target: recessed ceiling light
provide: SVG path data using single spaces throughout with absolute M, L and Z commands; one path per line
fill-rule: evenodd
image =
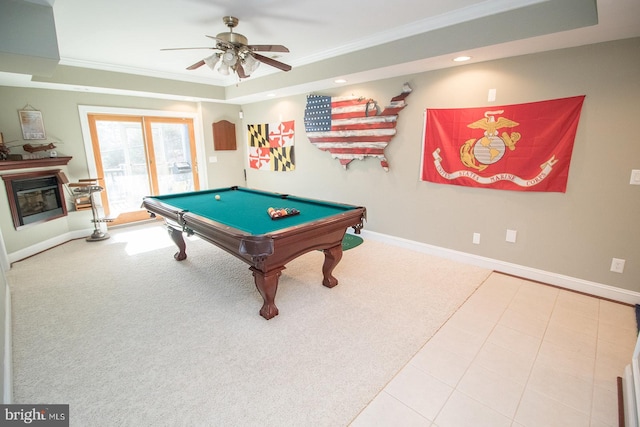
M 470 60 L 472 58 L 469 56 L 461 56 L 454 58 L 453 61 L 458 62 L 462 62 Z
M 335 82 L 333 83 L 339 83 L 337 84 L 345 83 L 348 81 L 345 79 L 337 79 L 333 81 Z

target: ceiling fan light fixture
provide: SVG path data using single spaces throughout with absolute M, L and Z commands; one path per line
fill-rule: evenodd
M 228 65 L 223 61 L 223 62 L 221 62 L 219 67 L 218 69 L 219 73 L 226 76 L 230 74 L 230 69 Z
M 216 53 L 208 57 L 203 59 L 203 60 L 208 67 L 213 71 L 220 58 L 220 55 Z
M 251 54 L 247 54 L 244 58 L 243 63 L 244 69 L 246 74 L 249 75 L 255 71 L 259 66 L 260 62 L 255 59 Z
M 228 66 L 232 66 L 236 64 L 238 58 L 234 50 L 230 49 L 226 51 L 225 51 L 223 55 L 222 56 L 222 62 Z

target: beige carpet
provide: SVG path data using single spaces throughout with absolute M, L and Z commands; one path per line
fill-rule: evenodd
M 346 426 L 488 276 L 490 271 L 368 240 L 346 253 L 334 272 L 341 284 L 331 290 L 321 285 L 323 254 L 317 250 L 292 261 L 283 272 L 275 301 L 281 313 L 268 322 L 258 315 L 262 302 L 247 265 L 209 243 L 196 239 L 187 240 L 187 261 L 173 261 L 174 246 L 162 225 L 155 224 L 110 230 L 111 239 L 100 242 L 73 241 L 17 263 L 7 274 L 13 298 L 14 403 L 70 403 L 71 426 L 234 426 Z

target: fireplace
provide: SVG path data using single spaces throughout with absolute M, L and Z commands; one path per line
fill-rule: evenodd
M 52 220 L 67 215 L 67 210 L 62 185 L 67 179 L 60 170 L 50 170 L 37 172 L 3 175 L 2 177 L 5 182 L 9 204 L 15 228 L 19 230 L 23 227 Z

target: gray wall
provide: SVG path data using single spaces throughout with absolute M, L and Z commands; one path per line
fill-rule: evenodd
M 294 119 L 296 123 L 296 172 L 276 173 L 247 170 L 248 186 L 361 205 L 368 208 L 368 230 L 638 292 L 640 288 L 640 251 L 634 246 L 640 239 L 640 186 L 629 186 L 630 170 L 640 168 L 640 144 L 633 127 L 640 114 L 640 55 L 640 38 L 456 67 L 321 92 L 328 95 L 356 94 L 375 98 L 383 107 L 408 81 L 413 89 L 399 118 L 398 133 L 386 150 L 391 170 L 384 173 L 377 160 L 354 161 L 347 169 L 309 143 L 302 126 L 306 95 L 295 96 L 243 106 L 244 120 L 238 120 L 239 107 L 225 104 L 198 104 L 72 92 L 0 87 L 0 129 L 9 141 L 21 134 L 16 111 L 28 103 L 42 111 L 48 134 L 63 142 L 57 151 L 74 157 L 67 169 L 70 180 L 86 177 L 87 169 L 77 109 L 77 104 L 201 112 L 206 156 L 217 157 L 217 163 L 207 163 L 208 187 L 245 184 L 242 171 L 246 166 L 246 124 Z M 566 193 L 528 193 L 470 188 L 420 182 L 419 178 L 424 108 L 456 108 L 529 102 L 585 94 L 586 98 L 577 135 Z M 76 226 L 56 220 L 38 227 L 37 233 L 16 233 L 7 217 L 8 209 L 0 194 L 0 223 L 8 252 Z M 239 150 L 227 152 L 213 150 L 211 123 L 222 118 L 236 123 Z M 624 274 L 611 273 L 609 269 L 613 257 L 627 260 Z M 504 242 L 507 228 L 519 231 L 517 244 Z M 487 102 L 488 89 L 497 89 L 497 101 Z M 472 244 L 472 233 L 481 233 L 481 245 Z
M 634 126 L 640 116 L 640 38 L 622 41 L 474 64 L 322 92 L 334 96 L 355 94 L 375 98 L 382 107 L 401 91 L 403 82 L 409 82 L 414 91 L 407 99 L 408 106 L 400 114 L 397 134 L 386 150 L 391 170 L 384 172 L 375 158 L 352 162 L 345 171 L 336 160 L 308 143 L 302 120 L 307 97 L 299 96 L 244 106 L 243 125 L 293 119 L 296 123 L 296 170 L 287 174 L 248 170 L 248 185 L 252 187 L 362 205 L 369 211 L 364 229 L 633 291 L 640 291 L 640 206 L 640 186 L 629 185 L 631 169 L 640 169 L 640 141 Z M 532 193 L 474 188 L 428 183 L 419 181 L 423 116 L 424 108 L 456 108 L 511 104 L 575 96 L 586 95 L 574 148 L 566 193 Z M 624 274 L 609 271 L 612 257 L 626 259 Z M 506 243 L 506 229 L 518 230 L 517 243 Z M 496 102 L 487 102 L 489 88 L 498 90 Z M 472 244 L 473 232 L 481 233 L 481 245 Z

